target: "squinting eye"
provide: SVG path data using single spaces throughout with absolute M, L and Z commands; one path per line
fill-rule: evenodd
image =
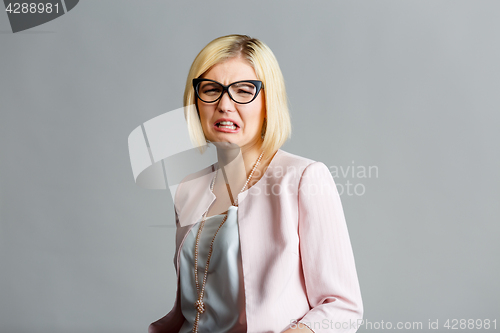
M 212 89 L 208 89 L 203 91 L 203 93 L 208 93 L 206 94 L 215 93 L 220 93 L 220 89 L 215 89 L 216 88 Z
M 243 83 L 245 84 L 238 84 L 231 87 L 234 92 L 234 93 L 244 95 L 253 95 L 255 92 L 255 88 L 253 85 L 247 84 Z
M 201 87 L 200 91 L 202 94 L 211 95 L 215 95 L 220 94 L 222 90 L 220 86 L 213 84 L 205 84 L 205 85 Z

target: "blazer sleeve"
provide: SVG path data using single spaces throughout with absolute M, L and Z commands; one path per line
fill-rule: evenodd
M 311 308 L 299 322 L 307 326 L 316 333 L 337 332 L 356 332 L 361 323 L 363 314 L 363 306 L 353 253 L 341 202 L 335 183 L 326 165 L 320 162 L 314 162 L 304 169 L 299 186 L 299 220 L 298 224 L 299 232 L 299 247 L 308 301 Z

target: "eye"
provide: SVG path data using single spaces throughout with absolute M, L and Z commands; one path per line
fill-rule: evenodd
M 210 89 L 207 89 L 202 92 L 205 94 L 220 94 L 220 89 L 214 88 Z
M 222 89 L 219 84 L 213 83 L 206 83 L 204 84 L 203 84 L 199 90 L 199 91 L 201 94 L 213 96 L 218 95 L 221 93 Z
M 241 83 L 231 86 L 232 93 L 233 92 L 239 95 L 252 95 L 254 94 L 256 89 L 255 86 L 249 83 Z

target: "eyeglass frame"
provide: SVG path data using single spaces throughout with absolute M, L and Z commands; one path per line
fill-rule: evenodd
M 261 80 L 242 80 L 231 83 L 226 86 L 221 83 L 214 80 L 202 78 L 193 78 L 193 86 L 195 93 L 196 97 L 200 100 L 205 103 L 210 103 L 208 104 L 214 103 L 220 100 L 226 91 L 232 101 L 238 104 L 248 104 L 254 101 L 258 95 L 260 91 L 265 88 Z M 256 93 L 250 101 L 246 102 L 239 102 L 234 99 L 231 95 L 228 89 L 231 86 L 238 83 L 242 83 L 243 82 L 248 82 L 253 84 L 256 88 Z M 200 83 L 206 81 L 213 82 L 220 85 L 223 89 L 221 94 L 216 100 L 209 102 L 205 101 L 199 96 L 198 87 Z

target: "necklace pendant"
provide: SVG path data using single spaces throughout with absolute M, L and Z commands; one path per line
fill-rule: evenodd
M 195 303 L 195 307 L 200 314 L 203 313 L 204 313 L 205 310 L 203 301 L 199 299 Z

